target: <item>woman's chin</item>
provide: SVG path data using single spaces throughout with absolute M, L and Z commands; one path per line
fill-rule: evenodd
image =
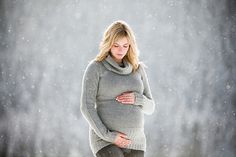
M 120 60 L 121 58 L 122 60 L 124 56 L 122 55 L 116 55 L 116 58 Z

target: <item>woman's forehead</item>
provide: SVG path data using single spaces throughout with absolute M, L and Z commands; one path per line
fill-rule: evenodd
M 123 44 L 129 44 L 128 38 L 126 37 L 119 37 L 121 38 L 117 38 L 114 42 L 114 43 L 119 44 L 123 45 L 121 44 L 125 45 Z

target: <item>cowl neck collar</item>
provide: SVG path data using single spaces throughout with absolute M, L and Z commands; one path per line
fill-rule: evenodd
M 123 62 L 124 66 L 123 67 L 119 66 L 119 64 L 114 60 L 110 54 L 102 61 L 102 62 L 105 67 L 109 70 L 122 75 L 126 75 L 131 73 L 132 71 L 132 66 L 129 62 L 124 59 L 123 58 Z

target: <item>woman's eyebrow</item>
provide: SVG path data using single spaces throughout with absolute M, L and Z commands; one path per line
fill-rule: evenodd
M 128 45 L 130 43 L 126 43 L 123 45 Z M 118 45 L 120 44 L 117 43 L 113 43 Z

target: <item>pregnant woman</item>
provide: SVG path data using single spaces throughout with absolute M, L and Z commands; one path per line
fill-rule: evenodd
M 133 31 L 127 23 L 119 20 L 112 23 L 105 31 L 100 46 L 100 51 L 96 58 L 89 62 L 85 71 L 82 82 L 81 103 L 80 109 L 82 113 L 89 125 L 89 139 L 91 149 L 95 157 L 144 157 L 144 153 L 146 150 L 146 139 L 144 131 L 144 114 L 152 114 L 154 111 L 155 105 L 149 85 L 144 63 L 139 62 L 136 42 Z

